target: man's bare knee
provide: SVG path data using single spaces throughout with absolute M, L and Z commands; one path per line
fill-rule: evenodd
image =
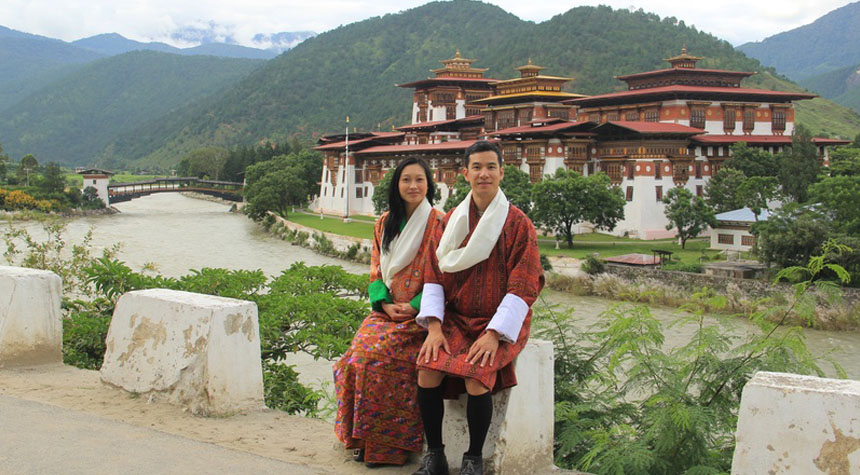
M 465 378 L 465 383 L 466 389 L 468 394 L 474 396 L 479 396 L 485 394 L 490 391 L 487 387 L 477 380 L 469 378 Z
M 418 369 L 418 385 L 423 388 L 434 388 L 439 386 L 444 378 L 444 374 L 437 371 Z

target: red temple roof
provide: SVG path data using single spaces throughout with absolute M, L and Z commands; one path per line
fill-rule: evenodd
M 705 95 L 710 97 L 721 96 L 752 96 L 760 99 L 768 97 L 787 101 L 801 99 L 811 99 L 818 96 L 814 94 L 764 90 L 760 89 L 727 87 L 715 87 L 680 85 L 671 85 L 659 87 L 623 91 L 563 101 L 568 104 L 583 106 L 595 105 L 608 102 L 638 98 L 654 100 L 653 96 Z
M 397 84 L 396 87 L 404 87 L 415 88 L 423 86 L 429 86 L 435 84 L 448 84 L 460 82 L 491 85 L 499 81 L 497 79 L 489 78 L 477 78 L 455 77 L 434 77 L 403 84 Z
M 441 143 L 429 144 L 390 145 L 383 145 L 371 147 L 357 152 L 354 152 L 358 155 L 362 155 L 378 153 L 401 153 L 410 152 L 433 151 L 458 150 L 464 150 L 479 140 L 465 140 L 463 141 L 450 141 Z
M 610 121 L 595 127 L 595 131 L 612 127 L 618 127 L 642 134 L 663 134 L 667 133 L 676 134 L 685 134 L 691 136 L 702 133 L 702 129 L 687 126 L 673 123 L 630 121 Z
M 371 136 L 349 141 L 349 145 L 352 146 L 366 143 L 381 139 L 402 138 L 405 134 L 402 132 L 372 132 Z M 336 150 L 345 148 L 346 144 L 346 140 L 325 144 L 313 148 L 316 150 Z
M 474 115 L 456 119 L 438 121 L 424 122 L 397 127 L 397 130 L 405 131 L 426 128 L 430 128 L 445 125 L 459 123 L 482 122 L 485 118 L 481 115 Z
M 595 125 L 593 122 L 585 121 L 578 122 L 576 121 L 565 121 L 561 122 L 555 122 L 548 125 L 531 125 L 507 128 L 499 130 L 488 135 L 507 135 L 524 134 L 537 133 L 556 132 L 578 127 L 588 124 Z M 540 123 L 540 120 L 531 122 Z M 588 132 L 582 132 L 585 134 L 591 134 Z
M 666 68 L 668 69 L 655 70 L 631 74 L 627 75 L 615 76 L 615 78 L 623 81 L 658 75 L 671 74 L 681 72 L 681 74 L 689 74 L 704 73 L 708 75 L 720 75 L 742 77 L 747 77 L 757 74 L 754 72 L 750 72 L 732 71 L 712 69 L 692 68 Z
M 691 137 L 692 141 L 704 144 L 732 144 L 742 142 L 753 144 L 775 144 L 786 145 L 792 143 L 792 137 L 788 135 L 699 135 Z M 852 142 L 848 140 L 813 137 L 812 142 L 817 145 L 846 145 Z

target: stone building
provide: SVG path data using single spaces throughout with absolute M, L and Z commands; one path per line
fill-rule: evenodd
M 617 77 L 628 84 L 627 91 L 591 96 L 562 91 L 571 78 L 544 75 L 542 67 L 529 63 L 518 68 L 520 78 L 498 80 L 484 77 L 485 69 L 471 67 L 475 60 L 462 58 L 458 52 L 453 59 L 442 61 L 444 67 L 430 71 L 436 76 L 398 86 L 414 88 L 411 123 L 390 132 L 369 132 L 346 135 L 324 135 L 317 147 L 325 156 L 319 196 L 313 205 L 320 211 L 344 214 L 348 208 L 351 214 L 374 214 L 371 198 L 377 181 L 407 155 L 419 155 L 429 162 L 441 191 L 440 207 L 448 196 L 461 165 L 463 151 L 477 139 L 497 140 L 502 149 L 505 166 L 516 166 L 529 174 L 533 183 L 563 167 L 588 175 L 604 171 L 626 196 L 625 217 L 612 232 L 647 239 L 671 237 L 675 232 L 665 230 L 662 196 L 672 187 L 681 186 L 702 197 L 706 182 L 729 156 L 731 144 L 742 141 L 775 154 L 790 144 L 794 125 L 793 101 L 814 98 L 813 94 L 764 90 L 742 87 L 742 80 L 756 73 L 697 68 L 700 57 L 689 55 L 684 47 L 681 54 L 667 59 L 668 68 Z M 828 146 L 850 143 L 842 140 L 814 138 L 823 164 L 829 164 Z

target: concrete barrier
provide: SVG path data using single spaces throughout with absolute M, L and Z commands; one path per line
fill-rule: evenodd
M 492 421 L 484 448 L 485 473 L 510 474 L 538 473 L 553 467 L 554 387 L 554 370 L 553 347 L 551 342 L 531 339 L 515 361 L 518 385 L 493 396 L 494 409 Z M 458 401 L 445 401 L 445 418 L 443 428 L 443 437 L 449 462 L 453 468 L 459 467 L 462 455 L 468 449 L 469 439 L 466 418 L 466 395 L 462 395 Z
M 252 302 L 163 289 L 151 289 L 126 293 L 118 301 L 106 340 L 107 347 L 101 372 L 102 381 L 135 393 L 147 394 L 187 408 L 196 414 L 229 414 L 239 411 L 264 407 L 259 331 L 256 305 Z
M 759 372 L 748 382 L 743 391 L 736 436 L 737 443 L 733 458 L 732 475 L 804 474 L 860 475 L 860 382 L 856 381 L 829 379 L 781 373 Z
M 52 272 L 18 267 L 0 266 L 0 367 L 29 365 L 62 362 L 62 322 L 61 307 L 62 283 L 60 277 Z

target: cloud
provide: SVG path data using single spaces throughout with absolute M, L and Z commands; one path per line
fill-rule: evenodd
M 184 35 L 173 37 L 179 32 L 230 38 L 241 44 L 253 45 L 253 35 L 293 31 L 308 31 L 323 32 L 341 25 L 418 6 L 426 1 L 305 0 L 156 0 L 3 0 L 0 4 L 0 23 L 11 28 L 69 41 L 97 34 L 115 32 L 139 41 L 158 40 L 189 47 L 189 39 Z M 672 16 L 734 44 L 758 40 L 811 22 L 829 11 L 846 4 L 848 0 L 761 0 L 753 3 L 748 0 L 688 1 L 681 6 L 674 0 L 546 0 L 527 2 L 519 0 L 490 0 L 495 4 L 525 20 L 541 22 L 579 5 L 607 4 L 615 8 L 641 9 L 663 16 Z

